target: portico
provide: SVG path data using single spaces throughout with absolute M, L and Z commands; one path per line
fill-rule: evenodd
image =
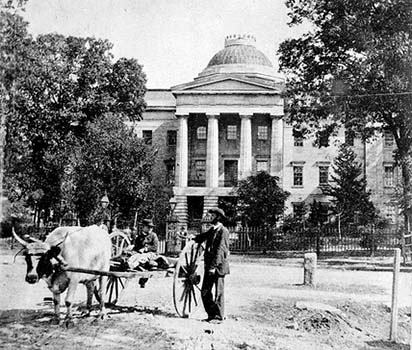
M 267 171 L 274 175 L 281 177 L 283 144 L 283 100 L 280 95 L 283 85 L 282 79 L 276 77 L 270 61 L 254 47 L 255 39 L 251 36 L 234 36 L 226 37 L 225 48 L 214 56 L 205 69 L 191 82 L 172 87 L 172 92 L 176 100 L 176 117 L 178 122 L 176 158 L 176 185 L 173 190 L 177 200 L 176 214 L 185 222 L 188 218 L 188 210 L 187 197 L 198 197 L 203 199 L 203 214 L 212 206 L 217 206 L 219 198 L 233 195 L 232 191 L 237 182 L 257 172 L 259 168 L 267 164 Z

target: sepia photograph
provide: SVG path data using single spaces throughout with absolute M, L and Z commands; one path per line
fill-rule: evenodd
M 203 350 L 412 350 L 412 0 L 0 0 L 0 349 Z

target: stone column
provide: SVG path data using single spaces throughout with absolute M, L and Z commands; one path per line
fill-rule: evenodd
M 283 115 L 271 115 L 272 122 L 271 145 L 271 153 L 270 174 L 273 176 L 277 176 L 280 178 L 280 182 L 282 182 L 283 157 Z
M 252 167 L 252 134 L 251 121 L 252 115 L 240 115 L 241 121 L 240 149 L 239 174 L 239 180 L 245 179 L 247 177 L 251 175 Z
M 177 152 L 176 173 L 177 179 L 176 183 L 177 187 L 187 187 L 188 179 L 188 115 L 176 115 L 179 122 L 178 138 L 177 143 Z
M 214 115 L 207 115 L 208 122 L 207 141 L 206 171 L 206 187 L 218 187 L 219 169 L 219 141 L 218 118 L 220 116 Z

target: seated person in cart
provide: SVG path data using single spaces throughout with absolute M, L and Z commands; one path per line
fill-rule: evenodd
M 152 220 L 148 219 L 144 219 L 142 222 L 143 225 L 142 232 L 136 236 L 135 240 L 133 245 L 127 249 L 132 253 L 127 262 L 130 269 L 135 269 L 141 267 L 152 269 L 157 267 L 164 268 L 168 268 L 169 264 L 166 258 L 158 255 L 159 241 L 157 235 L 153 230 L 154 226 Z

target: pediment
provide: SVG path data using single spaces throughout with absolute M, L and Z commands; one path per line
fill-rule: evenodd
M 204 81 L 195 81 L 185 84 L 180 85 L 172 88 L 172 92 L 203 92 L 214 92 L 212 91 L 221 92 L 270 92 L 279 91 L 279 87 L 271 82 L 265 83 L 252 81 L 247 79 L 235 78 L 230 78 L 223 79 Z

